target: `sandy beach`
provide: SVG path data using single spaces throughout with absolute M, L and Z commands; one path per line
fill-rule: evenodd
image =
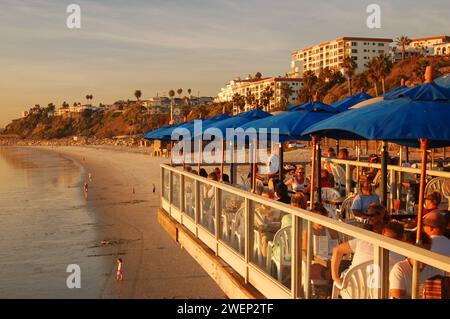
M 160 201 L 159 165 L 168 159 L 151 157 L 142 153 L 125 151 L 121 149 L 93 147 L 36 147 L 39 149 L 52 151 L 74 160 L 84 167 L 89 188 L 87 203 L 88 208 L 95 216 L 95 228 L 98 238 L 98 245 L 87 250 L 90 258 L 102 258 L 110 271 L 98 280 L 103 282 L 103 287 L 97 298 L 225 298 L 224 293 L 193 259 L 172 240 L 158 224 L 156 216 Z M 116 259 L 119 255 L 124 261 L 124 282 L 115 281 L 116 267 Z M 92 173 L 92 181 L 88 181 L 88 173 Z M 153 184 L 156 190 L 153 194 Z

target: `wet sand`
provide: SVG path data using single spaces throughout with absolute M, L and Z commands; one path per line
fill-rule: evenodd
M 88 208 L 94 215 L 95 223 L 94 227 L 97 235 L 97 244 L 89 250 L 90 258 L 99 258 L 103 260 L 107 270 L 103 277 L 92 279 L 102 281 L 102 287 L 98 294 L 98 298 L 225 298 L 223 292 L 198 264 L 170 238 L 157 222 L 157 212 L 160 202 L 160 164 L 167 162 L 167 159 L 151 157 L 145 154 L 107 148 L 85 147 L 37 147 L 37 149 L 50 150 L 73 159 L 85 168 L 85 180 L 89 185 L 88 196 L 86 200 Z M 120 256 L 123 260 L 124 282 L 115 281 L 116 269 L 116 260 Z M 88 180 L 88 173 L 92 173 L 92 181 Z M 153 194 L 153 183 L 156 189 Z

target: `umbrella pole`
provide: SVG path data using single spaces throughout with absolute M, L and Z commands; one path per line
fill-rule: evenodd
M 321 185 L 321 167 L 322 169 L 321 162 L 321 142 L 319 138 L 317 140 L 317 156 L 317 169 L 316 167 L 317 175 L 317 186 L 318 202 L 322 202 Z
M 254 139 L 252 150 L 253 152 L 252 157 L 253 155 L 252 172 L 252 192 L 255 193 L 256 191 L 256 173 L 257 167 L 256 160 L 257 154 L 256 145 L 257 141 L 258 140 Z
M 338 140 L 336 140 L 336 155 L 338 155 L 340 151 L 340 141 Z
M 222 140 L 222 155 L 221 172 L 221 180 L 223 181 L 224 170 L 225 156 L 225 140 Z
M 311 221 L 307 221 L 307 249 L 306 256 L 305 279 L 304 286 L 305 294 L 305 298 L 309 300 L 310 294 L 310 275 L 312 255 L 312 241 L 311 243 L 312 235 L 312 225 Z M 312 212 L 314 208 L 314 196 L 315 174 L 315 168 L 317 161 L 317 150 L 316 146 L 317 142 L 317 138 L 314 136 L 312 136 L 312 150 L 311 173 L 311 177 L 310 202 L 310 211 Z
M 443 159 L 445 162 L 446 158 L 446 147 L 444 147 L 443 150 Z
M 173 153 L 172 155 L 173 147 L 173 143 L 175 142 L 171 141 L 170 144 L 170 166 L 173 166 L 173 155 L 172 157 Z
M 387 208 L 387 185 L 388 165 L 388 155 L 389 157 L 388 148 L 388 143 L 385 141 L 383 141 L 382 148 L 382 153 L 381 170 L 382 168 L 381 177 L 381 196 L 382 194 L 381 202 L 385 208 L 386 206 Z
M 312 147 L 313 155 L 312 153 L 311 172 L 311 178 L 310 182 L 311 186 L 310 195 L 310 208 L 312 212 L 314 205 L 314 190 L 316 173 L 317 155 L 317 139 L 314 135 L 312 138 Z
M 422 227 L 422 220 L 424 205 L 424 201 L 426 178 L 427 153 L 428 145 L 428 140 L 424 139 L 420 139 L 421 148 L 422 156 L 422 161 L 420 181 L 419 199 L 419 203 L 417 221 L 417 228 L 416 243 L 419 244 L 421 243 Z M 418 293 L 417 288 L 419 281 L 420 272 L 419 265 L 418 261 L 414 260 L 413 267 L 412 297 L 413 299 L 417 299 Z
M 284 147 L 282 142 L 280 142 L 279 147 L 279 182 L 282 183 L 283 183 L 284 178 L 283 174 L 284 156 Z
M 406 162 L 409 163 L 410 163 L 409 156 L 409 147 L 406 147 Z
M 198 161 L 198 175 L 200 175 L 201 165 L 202 159 L 203 161 L 202 156 L 202 140 L 199 140 Z

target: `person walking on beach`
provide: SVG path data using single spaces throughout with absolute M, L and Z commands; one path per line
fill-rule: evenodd
M 123 269 L 122 271 L 123 266 L 123 262 L 121 258 L 118 258 L 117 261 L 117 267 L 116 280 L 119 281 L 123 281 Z
M 88 175 L 89 182 L 92 182 L 92 175 L 90 172 Z
M 85 182 L 83 188 L 85 198 L 87 199 L 88 195 L 88 184 L 89 183 Z

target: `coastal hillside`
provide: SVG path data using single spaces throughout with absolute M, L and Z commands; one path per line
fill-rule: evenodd
M 169 123 L 169 115 L 157 114 L 150 114 L 148 109 L 138 104 L 133 104 L 121 110 L 108 111 L 104 110 L 94 111 L 86 110 L 74 116 L 50 116 L 54 110 L 53 104 L 43 108 L 38 106 L 31 109 L 27 117 L 13 120 L 0 134 L 17 136 L 21 138 L 40 139 L 57 139 L 75 136 L 102 138 L 110 138 L 115 136 L 141 134 L 158 128 Z M 403 78 L 409 86 L 423 83 L 423 77 L 426 66 L 432 65 L 436 76 L 450 73 L 450 57 L 418 57 L 410 58 L 404 61 L 400 61 L 389 67 L 387 72 L 380 77 L 375 77 L 370 69 L 360 74 L 354 75 L 352 79 L 352 93 L 365 92 L 373 96 L 381 95 L 384 91 L 388 91 L 399 86 Z M 305 83 L 316 83 L 301 90 L 297 100 L 298 104 L 306 102 L 311 98 L 311 94 L 306 94 L 306 89 L 311 93 L 315 92 L 320 100 L 328 104 L 338 101 L 348 96 L 348 82 L 341 75 L 332 83 L 327 82 L 326 90 L 319 76 L 315 82 L 304 78 Z M 190 120 L 198 118 L 208 118 L 224 112 L 232 114 L 233 102 L 226 103 L 216 103 L 189 108 L 186 112 L 186 119 Z
M 5 129 L 2 134 L 17 135 L 22 138 L 43 139 L 55 139 L 73 136 L 79 136 L 103 138 L 110 138 L 115 136 L 139 134 L 145 132 L 158 128 L 161 124 L 168 123 L 169 120 L 167 115 L 152 115 L 148 113 L 146 109 L 138 105 L 136 105 L 120 111 L 99 111 L 95 112 L 85 111 L 74 117 L 49 116 L 50 109 L 46 108 L 42 108 L 35 110 L 25 118 L 13 120 Z

